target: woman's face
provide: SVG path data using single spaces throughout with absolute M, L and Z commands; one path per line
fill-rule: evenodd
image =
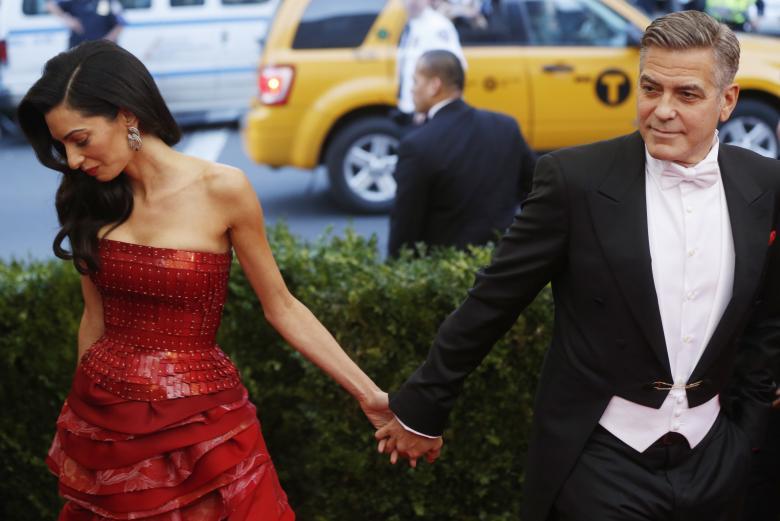
M 62 103 L 46 113 L 45 119 L 52 137 L 64 146 L 69 167 L 75 170 L 80 170 L 102 182 L 111 181 L 121 173 L 132 158 L 133 152 L 128 145 L 127 130 L 134 123 L 133 119 L 121 111 L 114 120 L 99 116 L 86 116 Z

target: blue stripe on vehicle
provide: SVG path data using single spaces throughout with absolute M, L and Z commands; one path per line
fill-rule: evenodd
M 242 18 L 236 17 L 234 18 L 208 19 L 178 20 L 162 20 L 138 22 L 127 22 L 126 27 L 140 28 L 149 27 L 173 26 L 192 25 L 201 25 L 225 23 L 235 23 L 242 22 L 246 23 L 253 22 L 269 22 L 272 17 L 258 17 Z M 8 38 L 24 35 L 49 33 L 66 32 L 66 28 L 62 26 L 10 30 L 8 33 Z

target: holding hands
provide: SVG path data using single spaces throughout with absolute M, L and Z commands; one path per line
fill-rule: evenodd
M 405 428 L 397 419 L 389 406 L 389 398 L 386 392 L 379 390 L 375 390 L 359 398 L 360 406 L 367 418 L 377 430 L 374 437 L 378 440 L 378 452 L 390 455 L 390 462 L 395 465 L 400 457 L 408 459 L 410 467 L 416 468 L 418 458 L 424 457 L 429 463 L 433 463 L 439 457 L 443 442 L 442 437 L 429 437 L 417 434 Z
M 375 432 L 375 437 L 378 441 L 378 452 L 390 455 L 390 462 L 393 464 L 397 463 L 399 456 L 407 458 L 411 467 L 416 468 L 418 458 L 424 457 L 429 463 L 433 463 L 439 457 L 443 441 L 441 436 L 433 438 L 417 434 L 406 429 L 391 412 L 392 419 Z

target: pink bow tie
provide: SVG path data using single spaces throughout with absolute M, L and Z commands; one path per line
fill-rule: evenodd
M 667 162 L 660 178 L 662 189 L 668 189 L 676 186 L 683 182 L 690 182 L 701 188 L 706 188 L 715 184 L 719 177 L 719 171 L 717 161 L 703 161 L 692 167 L 688 168 L 673 162 Z

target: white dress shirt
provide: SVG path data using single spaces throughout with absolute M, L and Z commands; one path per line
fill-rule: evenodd
M 465 71 L 466 63 L 462 51 L 457 32 L 450 20 L 430 7 L 426 7 L 418 17 L 410 19 L 400 38 L 397 55 L 397 75 L 399 83 L 398 98 L 398 107 L 402 112 L 413 113 L 415 109 L 411 92 L 415 68 L 418 60 L 425 52 L 439 49 L 451 51 L 459 58 Z
M 670 164 L 652 157 L 646 149 L 646 170 L 645 181 L 649 245 L 652 263 L 652 272 L 669 360 L 675 385 L 659 409 L 644 406 L 616 396 L 612 398 L 599 422 L 607 430 L 637 451 L 642 452 L 666 432 L 678 432 L 684 436 L 692 448 L 700 443 L 712 426 L 720 410 L 719 395 L 694 408 L 689 407 L 684 387 L 708 343 L 732 295 L 735 256 L 728 210 L 717 160 L 718 156 L 717 131 L 712 148 L 702 163 L 689 169 L 681 169 L 685 176 L 694 175 L 694 169 L 707 163 L 718 173 L 715 183 L 705 188 L 687 180 L 669 188 L 662 181 L 662 173 Z

